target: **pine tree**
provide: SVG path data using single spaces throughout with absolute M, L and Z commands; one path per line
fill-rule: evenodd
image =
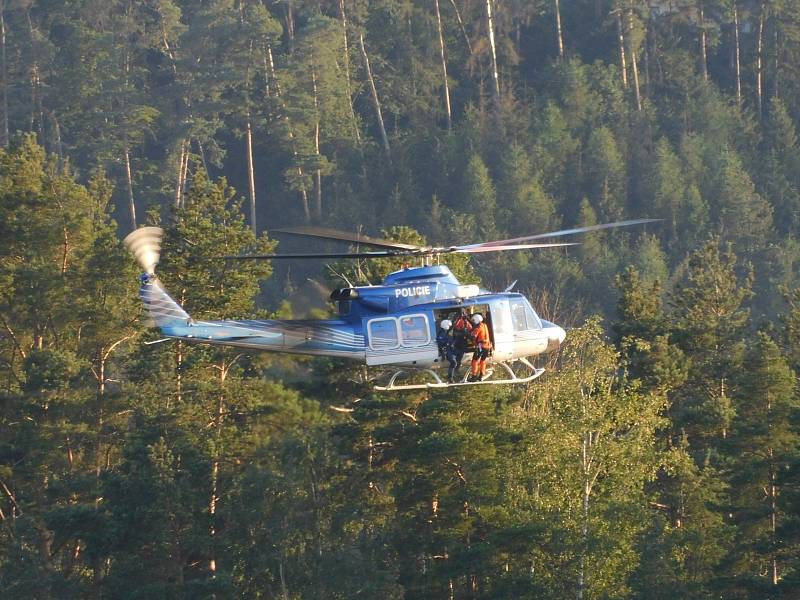
M 496 218 L 497 202 L 495 187 L 487 167 L 479 155 L 475 154 L 469 159 L 464 176 L 464 194 L 462 203 L 460 207 L 470 218 L 471 224 L 471 229 L 470 233 L 474 239 L 492 240 L 497 238 Z
M 716 218 L 721 236 L 735 243 L 742 253 L 752 252 L 766 244 L 772 225 L 772 208 L 756 191 L 738 156 L 733 151 L 723 150 L 715 167 L 714 191 L 716 196 L 716 205 L 712 211 Z
M 727 436 L 735 411 L 732 399 L 735 393 L 736 375 L 740 370 L 743 350 L 742 335 L 749 313 L 742 305 L 751 295 L 751 273 L 742 278 L 736 273 L 737 259 L 730 244 L 720 249 L 720 241 L 713 237 L 703 248 L 696 251 L 689 257 L 686 269 L 685 281 L 677 284 L 670 297 L 674 310 L 674 339 L 691 362 L 687 383 L 677 391 L 673 409 L 673 417 L 676 427 L 687 429 L 692 450 L 699 451 Z
M 745 357 L 736 405 L 737 417 L 732 430 L 728 448 L 732 463 L 733 510 L 738 532 L 737 544 L 734 552 L 738 586 L 755 595 L 771 595 L 784 573 L 781 557 L 783 550 L 779 530 L 786 518 L 785 508 L 777 501 L 781 492 L 779 478 L 796 457 L 800 440 L 791 424 L 792 418 L 800 408 L 797 397 L 795 378 L 777 345 L 765 333 L 760 333 L 751 345 Z
M 534 169 L 532 158 L 520 144 L 512 143 L 506 150 L 503 157 L 502 172 L 503 176 L 498 182 L 498 210 L 500 223 L 506 233 L 520 235 L 543 231 L 550 231 L 558 227 L 553 199 L 546 194 L 539 180 L 539 175 Z
M 0 206 L 5 230 L 0 271 L 4 285 L 0 308 L 5 333 L 0 350 L 3 358 L 4 394 L 7 401 L 3 411 L 3 484 L 13 502 L 12 522 L 2 531 L 18 561 L 33 565 L 27 574 L 12 574 L 11 583 L 22 586 L 20 593 L 46 597 L 57 594 L 60 587 L 75 595 L 87 595 L 90 589 L 99 589 L 103 576 L 103 546 L 96 534 L 101 518 L 99 479 L 115 460 L 119 449 L 118 433 L 125 423 L 123 399 L 113 382 L 120 372 L 126 345 L 137 334 L 133 296 L 135 278 L 129 260 L 115 238 L 116 225 L 109 218 L 110 185 L 102 175 L 95 176 L 88 187 L 80 186 L 69 171 L 58 172 L 55 159 L 48 161 L 32 137 L 24 138 L 7 153 L 0 154 Z
M 586 174 L 585 188 L 590 198 L 598 208 L 600 222 L 618 221 L 622 216 L 625 204 L 625 176 L 623 160 L 612 132 L 607 127 L 600 127 L 592 131 L 586 144 L 585 170 Z

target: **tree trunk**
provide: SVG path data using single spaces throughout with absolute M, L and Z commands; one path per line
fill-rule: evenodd
M 175 345 L 176 383 L 176 401 L 178 404 L 182 404 L 182 368 L 184 355 L 183 350 L 182 341 L 178 340 Z M 167 409 L 171 408 L 168 404 Z M 181 304 L 183 307 L 183 302 Z
M 29 8 L 26 15 L 32 47 L 31 51 L 33 55 L 33 63 L 31 69 L 31 102 L 30 131 L 37 131 L 40 145 L 45 146 L 45 140 L 42 120 L 43 116 L 42 105 L 40 95 L 40 80 L 38 59 L 33 42 L 34 37 L 34 30 Z
M 3 111 L 3 118 L 2 141 L 3 147 L 7 147 L 9 143 L 8 95 L 7 63 L 6 48 L 6 27 L 4 15 L 5 9 L 5 0 L 0 3 L 0 76 L 2 76 L 3 96 L 2 95 Z
M 211 548 L 211 555 L 209 559 L 209 570 L 212 578 L 216 576 L 217 565 L 216 562 L 216 553 L 214 549 L 214 540 L 216 533 L 216 525 L 215 521 L 219 497 L 219 489 L 218 489 L 220 466 L 220 453 L 219 449 L 225 412 L 224 388 L 229 365 L 226 364 L 223 357 L 220 365 L 216 365 L 219 370 L 219 376 L 220 392 L 217 398 L 216 414 L 214 419 L 215 433 L 215 439 L 214 456 L 212 461 L 211 480 L 211 492 L 209 502 Z
M 584 596 L 586 588 L 586 575 L 585 571 L 586 567 L 585 561 L 588 550 L 589 514 L 589 506 L 591 487 L 588 463 L 589 442 L 587 439 L 587 434 L 584 434 L 582 449 L 582 468 L 584 472 L 584 478 L 582 494 L 582 513 L 581 536 L 581 551 L 579 561 L 578 587 L 576 596 L 578 600 L 582 600 Z
M 181 208 L 185 207 L 185 198 L 186 184 L 188 177 L 189 165 L 191 150 L 191 141 L 187 139 L 186 146 L 186 150 L 184 153 L 184 159 L 182 169 L 180 176 L 180 188 Z
M 275 86 L 276 97 L 281 99 L 283 111 L 283 117 L 287 128 L 287 132 L 291 145 L 293 157 L 297 161 L 298 155 L 295 139 L 288 116 L 285 109 L 285 105 L 282 100 L 281 90 L 276 75 L 273 56 L 270 45 L 267 45 L 267 55 L 269 62 L 269 69 L 270 75 Z M 303 180 L 304 176 L 302 167 L 299 164 L 296 168 L 300 181 L 300 189 L 301 203 L 305 220 L 308 224 L 311 220 L 307 191 Z
M 247 68 L 245 74 L 245 88 L 246 130 L 245 129 L 248 178 L 248 186 L 250 206 L 250 222 L 253 233 L 257 235 L 256 194 L 254 172 L 253 147 L 252 140 L 252 127 L 250 93 L 250 70 L 252 62 L 253 48 L 252 40 L 249 45 Z M 243 4 L 239 9 L 243 9 Z
M 486 2 L 487 26 L 490 45 L 492 64 L 493 91 L 496 108 L 499 108 L 500 92 L 495 40 L 494 29 L 494 22 L 492 10 L 492 0 L 485 0 Z
M 314 139 L 315 149 L 318 160 L 321 159 L 320 146 L 320 117 L 318 95 L 317 80 L 313 54 L 312 50 L 311 57 L 311 69 L 313 96 L 315 115 L 315 122 Z M 318 166 L 315 173 L 315 216 L 319 221 L 322 217 L 322 200 L 321 177 L 321 171 Z
M 765 5 L 763 1 L 760 6 L 759 23 L 757 35 L 756 78 L 757 110 L 758 110 L 759 118 L 762 117 L 762 101 L 763 91 L 762 87 L 763 71 L 763 41 L 764 19 Z
M 563 61 L 564 57 L 564 49 L 562 33 L 560 11 L 560 5 L 559 0 L 555 0 L 555 15 L 556 23 L 557 41 L 558 53 L 559 61 Z
M 252 145 L 252 127 L 249 109 L 246 116 L 246 144 L 249 194 L 250 208 L 250 220 L 253 233 L 257 236 L 256 195 L 254 176 L 253 143 Z
M 651 22 L 648 18 L 647 26 L 645 31 L 643 59 L 644 67 L 645 91 L 646 96 L 650 97 L 652 93 L 650 71 L 650 54 L 653 43 L 653 27 L 651 27 Z
M 442 22 L 440 12 L 439 0 L 434 0 L 437 22 L 441 61 L 442 65 L 445 102 L 447 126 L 449 132 L 452 128 L 452 118 L 450 96 L 444 40 Z
M 636 55 L 636 51 L 633 45 L 633 9 L 629 7 L 628 16 L 628 40 L 633 78 L 635 97 L 636 101 L 637 111 L 641 111 L 642 109 L 638 70 Z
M 369 84 L 373 103 L 377 118 L 383 146 L 387 157 L 391 161 L 391 153 L 388 138 L 384 124 L 379 100 L 370 65 L 363 38 L 363 34 L 360 34 L 360 47 Z
M 186 152 L 186 140 L 182 140 L 181 142 L 179 159 L 178 172 L 175 195 L 175 208 L 180 210 L 182 201 L 182 180 L 184 164 L 184 160 Z
M 740 50 L 739 28 L 738 9 L 736 0 L 733 0 L 734 33 L 735 45 L 735 62 L 736 84 L 736 94 L 737 102 L 740 106 L 742 99 L 741 88 Z
M 58 119 L 53 115 L 52 117 L 56 144 L 56 148 L 58 155 L 58 169 L 60 173 L 63 169 L 64 161 L 63 145 L 60 131 L 60 125 Z
M 620 58 L 621 75 L 622 79 L 623 89 L 627 89 L 628 85 L 627 76 L 627 70 L 625 45 L 622 21 L 621 10 L 617 8 L 616 17 Z
M 135 230 L 137 227 L 136 209 L 133 190 L 132 177 L 132 173 L 129 148 L 126 140 L 124 146 L 124 158 L 126 173 L 126 178 L 129 206 L 129 211 L 131 222 L 131 231 Z
M 450 0 L 455 12 L 457 20 L 463 36 L 470 56 L 474 53 L 468 36 L 459 10 L 454 0 Z
M 778 23 L 773 15 L 773 29 L 774 51 L 774 55 L 773 96 L 775 97 L 779 97 L 779 56 L 780 52 Z
M 361 141 L 360 133 L 353 105 L 353 99 L 350 70 L 349 53 L 349 43 L 347 31 L 347 21 L 345 7 L 345 0 L 339 0 L 339 13 L 342 26 L 344 50 L 343 55 L 343 61 L 345 72 L 346 88 L 348 99 L 348 103 L 355 139 L 360 149 Z
M 288 587 L 285 575 L 284 563 L 283 554 L 279 564 L 279 576 L 281 584 L 281 588 L 282 596 L 283 600 L 289 600 L 289 596 Z
M 704 81 L 708 80 L 707 48 L 707 37 L 704 19 L 704 5 L 702 1 L 698 4 L 700 27 L 700 40 L 701 62 L 701 70 Z

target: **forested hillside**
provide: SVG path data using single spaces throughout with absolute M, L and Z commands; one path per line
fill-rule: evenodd
M 0 595 L 4 598 L 579 598 L 795 598 L 800 596 L 800 178 L 800 3 L 796 0 L 273 0 L 0 0 Z M 544 316 L 572 329 L 542 378 L 527 386 L 376 395 L 363 366 L 330 360 L 293 358 L 159 340 L 141 314 L 136 267 L 118 240 L 135 227 L 155 223 L 167 230 L 159 276 L 192 315 L 213 319 L 315 312 L 308 276 L 339 286 L 334 271 L 374 283 L 391 265 L 336 265 L 225 263 L 218 256 L 276 249 L 272 229 L 307 223 L 436 244 L 470 243 L 640 216 L 663 219 L 646 227 L 585 236 L 579 246 L 453 263 L 466 282 L 502 289 L 514 279 Z M 301 247 L 286 238 L 279 252 Z

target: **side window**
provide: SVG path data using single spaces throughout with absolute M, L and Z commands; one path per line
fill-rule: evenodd
M 428 326 L 428 321 L 426 315 L 409 315 L 399 319 L 402 339 L 402 345 L 406 347 L 413 347 L 427 345 L 430 341 L 430 334 Z
M 397 348 L 399 345 L 397 326 L 397 321 L 393 318 L 383 318 L 370 321 L 368 325 L 369 333 L 369 344 L 371 349 L 376 350 L 387 350 Z
M 526 315 L 525 306 L 521 300 L 511 300 L 511 313 L 513 326 L 515 331 L 523 331 L 529 329 L 526 320 Z

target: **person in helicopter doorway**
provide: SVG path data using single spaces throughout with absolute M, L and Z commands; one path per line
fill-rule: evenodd
M 453 382 L 457 381 L 459 376 L 458 371 L 468 347 L 468 342 L 471 337 L 473 328 L 465 309 L 462 308 L 459 315 L 456 318 L 453 324 L 453 350 L 456 366 L 453 375 Z
M 448 319 L 443 319 L 440 323 L 436 339 L 439 351 L 440 359 L 448 361 L 449 365 L 448 372 L 448 383 L 453 383 L 455 371 L 457 367 L 457 363 L 455 357 L 453 344 L 454 340 L 451 334 L 452 322 Z
M 490 338 L 488 327 L 480 313 L 476 313 L 472 317 L 473 328 L 472 335 L 475 342 L 475 349 L 471 365 L 471 374 L 468 381 L 473 382 L 481 381 L 486 375 L 486 361 L 492 352 L 492 344 Z

